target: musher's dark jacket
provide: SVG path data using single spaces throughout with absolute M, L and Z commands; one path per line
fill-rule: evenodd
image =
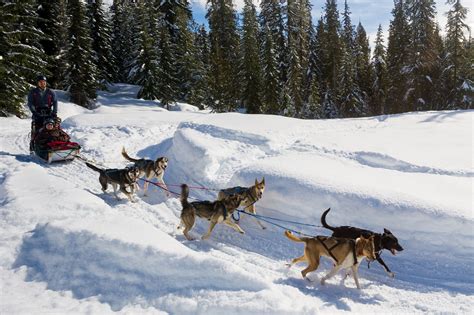
M 58 104 L 57 100 L 56 95 L 52 89 L 46 88 L 42 96 L 42 90 L 38 87 L 31 89 L 28 95 L 28 106 L 33 115 L 33 121 L 39 118 L 56 117 L 57 115 Z

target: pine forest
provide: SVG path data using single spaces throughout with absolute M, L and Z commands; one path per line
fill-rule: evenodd
M 245 0 L 242 12 L 236 12 L 234 0 L 207 0 L 207 24 L 198 24 L 193 18 L 190 2 L 186 0 L 114 0 L 111 6 L 100 0 L 24 0 L 20 1 L 0 1 L 0 116 L 25 116 L 26 95 L 40 73 L 46 75 L 50 87 L 67 91 L 71 102 L 90 109 L 94 108 L 98 90 L 106 90 L 110 83 L 119 82 L 140 85 L 139 98 L 159 101 L 165 108 L 176 102 L 184 102 L 217 112 L 241 111 L 251 114 L 272 114 L 307 119 L 361 117 L 417 111 L 473 108 L 474 88 L 474 44 L 467 21 L 468 11 L 459 0 L 448 0 L 447 25 L 438 25 L 435 19 L 436 9 L 435 0 L 394 0 L 389 29 L 384 30 L 379 26 L 373 47 L 369 46 L 369 39 L 364 26 L 351 20 L 350 1 L 338 8 L 336 0 L 322 0 L 317 4 L 323 7 L 323 13 L 319 18 L 311 15 L 312 6 L 309 0 L 261 0 L 258 5 L 250 0 Z

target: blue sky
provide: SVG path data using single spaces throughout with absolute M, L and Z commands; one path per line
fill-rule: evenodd
M 389 22 L 392 18 L 391 12 L 393 8 L 393 0 L 348 0 L 348 3 L 351 13 L 352 24 L 357 25 L 360 20 L 366 31 L 372 43 L 375 39 L 375 35 L 379 24 L 381 24 L 385 35 L 385 45 L 387 40 Z M 191 0 L 194 19 L 199 23 L 206 23 L 205 18 L 206 10 L 205 5 L 208 0 Z M 437 20 L 444 31 L 446 21 L 446 17 L 444 13 L 447 12 L 450 6 L 446 5 L 445 0 L 436 2 L 436 8 L 438 12 Z M 325 0 L 311 0 L 313 7 L 312 12 L 313 22 L 316 23 L 323 11 Z M 473 30 L 474 26 L 474 1 L 469 1 L 465 0 L 461 2 L 464 6 L 469 8 L 467 23 Z M 243 5 L 243 0 L 233 0 L 239 13 Z M 338 0 L 338 8 L 341 13 L 344 7 L 344 0 Z M 258 7 L 259 1 L 254 1 Z

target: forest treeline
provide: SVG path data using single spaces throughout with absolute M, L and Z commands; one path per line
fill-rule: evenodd
M 243 12 L 237 14 L 232 0 L 208 0 L 207 26 L 195 23 L 188 0 L 115 0 L 109 8 L 100 0 L 23 0 L 25 1 L 0 1 L 0 114 L 22 116 L 26 95 L 38 74 L 45 74 L 51 87 L 68 91 L 72 102 L 88 108 L 94 108 L 97 90 L 106 89 L 109 83 L 120 82 L 141 85 L 137 98 L 160 101 L 164 106 L 180 101 L 223 112 L 245 108 L 247 113 L 267 113 L 307 119 L 357 117 L 425 110 L 464 109 L 473 108 L 474 47 L 467 21 L 468 10 L 457 0 L 448 0 L 449 8 L 443 34 L 435 20 L 436 8 L 434 0 L 395 0 L 387 38 L 383 37 L 384 30 L 379 26 L 372 52 L 366 31 L 361 23 L 353 25 L 348 1 L 339 9 L 336 0 L 325 0 L 322 17 L 313 20 L 310 0 L 261 0 L 259 11 L 251 0 L 244 0 Z

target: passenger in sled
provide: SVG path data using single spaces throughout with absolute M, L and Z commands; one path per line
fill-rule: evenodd
M 46 119 L 44 125 L 37 133 L 34 140 L 34 151 L 39 157 L 49 162 L 56 160 L 65 160 L 74 158 L 80 148 L 78 144 L 70 141 L 70 136 L 60 128 L 61 119 L 58 116 L 54 119 Z M 56 153 L 56 157 L 51 156 Z M 58 152 L 62 152 L 60 156 Z

